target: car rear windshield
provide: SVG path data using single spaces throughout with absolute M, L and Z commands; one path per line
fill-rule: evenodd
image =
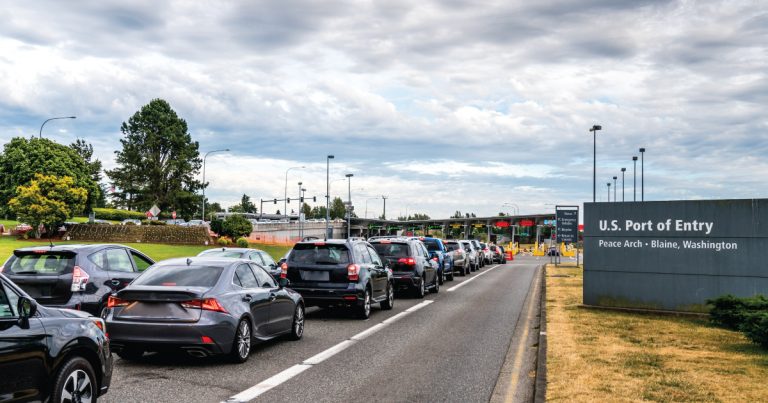
M 290 254 L 289 259 L 289 263 L 299 264 L 322 265 L 327 265 L 346 264 L 350 263 L 349 252 L 345 245 L 328 244 L 320 243 L 316 244 L 310 243 L 305 244 L 296 244 Z
M 376 251 L 380 256 L 391 257 L 409 257 L 410 254 L 408 245 L 404 243 L 373 243 L 372 245 Z
M 180 266 L 156 266 L 146 271 L 132 283 L 136 285 L 159 286 L 178 286 L 201 287 L 211 287 L 215 285 L 223 271 L 223 267 L 211 266 L 191 266 L 184 265 Z
M 203 253 L 199 256 L 214 257 L 239 258 L 242 256 L 242 252 L 234 251 L 232 251 L 210 250 Z
M 28 274 L 33 275 L 40 274 L 44 275 L 49 274 L 54 275 L 63 274 L 71 272 L 74 266 L 75 258 L 75 254 L 70 252 L 35 251 L 31 252 L 15 252 L 4 271 L 13 274 Z
M 452 251 L 461 249 L 458 242 L 446 242 L 445 245 L 448 251 Z
M 438 241 L 433 239 L 434 240 L 424 240 L 423 242 L 427 248 L 427 250 L 431 252 L 434 251 L 439 251 L 440 249 Z

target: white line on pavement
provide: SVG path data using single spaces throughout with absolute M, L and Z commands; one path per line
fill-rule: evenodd
M 246 402 L 252 400 L 275 387 L 289 380 L 295 376 L 335 355 L 356 343 L 358 341 L 366 338 L 402 318 L 434 302 L 434 300 L 424 300 L 424 301 L 407 309 L 408 310 L 399 313 L 382 322 L 371 327 L 313 356 L 306 360 L 301 364 L 295 365 L 267 379 L 240 393 L 229 398 L 226 402 Z
M 497 265 L 490 268 L 479 274 L 474 277 L 467 280 L 448 289 L 447 291 L 450 292 L 454 291 L 459 288 L 467 284 L 485 274 L 496 268 L 501 266 L 502 265 Z

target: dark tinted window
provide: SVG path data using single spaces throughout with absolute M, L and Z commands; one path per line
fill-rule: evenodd
M 258 288 L 259 284 L 256 278 L 250 268 L 248 264 L 241 264 L 236 268 L 235 273 L 236 277 L 244 288 Z
M 4 282 L 0 282 L 0 318 L 8 318 L 16 316 L 15 310 L 18 302 L 18 296 L 10 288 L 6 286 Z
M 307 244 L 297 244 L 291 252 L 289 258 L 289 263 L 300 264 L 332 265 L 339 264 L 346 264 L 350 263 L 349 252 L 345 245 Z
M 441 250 L 439 246 L 439 241 L 433 239 L 431 240 L 424 240 L 423 242 L 425 245 L 428 251 L 432 252 L 433 251 L 437 251 Z
M 47 253 L 22 253 L 13 256 L 4 271 L 14 274 L 62 274 L 71 272 L 74 266 L 75 254 Z
M 371 247 L 370 246 L 366 246 L 366 247 L 370 254 L 372 261 L 373 264 L 378 266 L 382 266 L 382 263 L 380 257 L 379 257 L 377 252 Z
M 445 246 L 448 251 L 453 251 L 461 249 L 458 243 L 456 242 L 448 242 L 444 244 L 446 245 Z
M 410 255 L 409 246 L 404 243 L 373 243 L 372 245 L 376 251 L 380 256 L 389 257 L 409 257 Z
M 179 286 L 202 287 L 211 287 L 215 285 L 223 271 L 223 267 L 207 266 L 184 266 L 156 266 L 146 271 L 135 280 L 133 284 L 138 285 L 161 286 Z
M 367 249 L 364 244 L 355 244 L 354 247 L 354 252 L 357 263 L 366 263 L 370 264 L 372 261 L 369 253 Z
M 269 274 L 262 268 L 256 265 L 252 265 L 252 269 L 257 279 L 260 286 L 263 287 L 275 288 L 277 285 L 273 277 Z

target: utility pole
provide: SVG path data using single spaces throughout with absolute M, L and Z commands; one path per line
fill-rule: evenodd
M 386 201 L 388 197 L 384 195 L 382 195 L 383 203 L 383 213 L 382 217 L 385 221 L 386 219 Z

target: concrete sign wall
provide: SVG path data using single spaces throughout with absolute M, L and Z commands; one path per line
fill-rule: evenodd
M 684 311 L 704 311 L 706 300 L 730 293 L 739 296 L 768 295 L 768 199 L 726 200 L 643 202 L 585 203 L 584 270 L 584 303 L 590 305 L 660 309 Z

